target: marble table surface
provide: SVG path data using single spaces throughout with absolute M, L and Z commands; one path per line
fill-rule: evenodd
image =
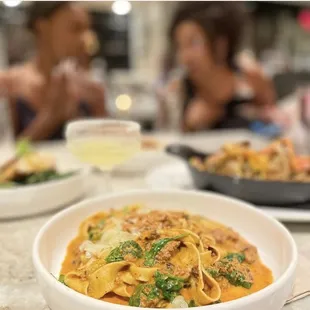
M 0 227 L 0 310 L 45 310 L 49 309 L 44 300 L 36 283 L 32 264 L 31 253 L 33 241 L 39 229 L 53 214 L 51 213 L 27 218 L 11 220 L 0 220 Z M 298 274 L 295 287 L 295 294 L 310 289 L 310 283 L 308 279 L 310 278 L 310 224 L 303 224 L 285 223 L 286 227 L 290 230 L 298 246 L 299 256 Z M 125 172 L 118 172 L 113 175 L 113 187 L 114 191 L 121 191 L 136 188 L 146 188 L 147 186 L 144 180 L 144 173 L 140 171 L 135 173 L 131 171 Z M 40 148 L 54 154 L 63 166 L 74 165 L 74 161 L 66 152 L 63 144 L 43 144 Z M 310 309 L 310 297 L 292 304 L 285 307 L 284 310 L 306 310 Z M 92 175 L 91 180 L 94 189 L 88 194 L 90 196 L 99 194 L 99 189 L 104 182 L 99 175 Z M 203 139 L 204 145 L 209 146 L 208 150 L 217 147 L 216 144 L 221 144 L 222 140 L 215 137 L 210 136 Z M 199 142 L 202 138 L 197 137 L 189 140 L 194 144 L 201 145 Z M 227 136 L 223 138 L 234 140 L 236 138 Z M 240 133 L 240 138 L 244 138 Z M 257 141 L 258 144 L 263 142 Z

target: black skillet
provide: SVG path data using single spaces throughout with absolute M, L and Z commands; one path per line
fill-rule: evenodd
M 204 189 L 209 189 L 230 196 L 244 200 L 259 205 L 269 205 L 278 206 L 298 204 L 302 204 L 310 201 L 310 183 L 271 181 L 264 181 L 230 177 L 204 171 L 200 171 L 194 167 L 189 163 L 189 159 L 194 156 L 201 158 L 206 158 L 211 154 L 204 153 L 187 146 L 179 144 L 175 144 L 166 146 L 166 152 L 170 154 L 175 155 L 185 160 L 191 173 L 194 183 L 196 188 L 203 190 Z

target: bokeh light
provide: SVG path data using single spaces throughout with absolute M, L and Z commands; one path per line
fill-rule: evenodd
M 125 0 L 116 0 L 112 5 L 112 11 L 117 15 L 128 15 L 126 14 L 130 13 L 132 7 L 130 2 Z
M 127 111 L 131 108 L 132 104 L 132 100 L 130 96 L 126 94 L 122 94 L 118 96 L 115 101 L 115 104 L 118 110 L 123 111 Z

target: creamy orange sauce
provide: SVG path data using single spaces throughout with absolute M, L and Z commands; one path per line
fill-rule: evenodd
M 272 273 L 269 268 L 262 264 L 262 263 L 259 259 L 257 262 L 253 263 L 250 267 L 251 272 L 253 277 L 253 284 L 251 288 L 247 289 L 242 287 L 238 287 L 230 285 L 227 287 L 223 285 L 219 282 L 222 290 L 221 301 L 223 302 L 230 301 L 249 295 L 261 290 L 269 285 L 273 282 L 273 277 Z
M 87 239 L 83 236 L 79 236 L 73 240 L 69 245 L 67 249 L 67 254 L 65 259 L 62 265 L 61 272 L 61 274 L 65 274 L 71 271 L 76 269 L 78 267 L 78 263 L 80 260 L 80 253 L 79 248 L 83 241 Z
M 73 239 L 69 245 L 68 245 L 65 259 L 63 262 L 60 274 L 65 274 L 76 269 L 79 264 L 81 254 L 79 250 L 80 245 L 86 240 L 88 240 L 88 229 L 90 225 L 94 225 L 103 220 L 107 217 L 107 213 L 101 212 L 90 217 L 80 225 L 78 235 L 75 239 Z
M 101 300 L 112 303 L 122 305 L 128 305 L 128 299 L 123 298 L 115 294 L 111 293 L 106 295 L 101 299 Z
M 220 301 L 223 302 L 234 300 L 254 293 L 264 288 L 273 282 L 273 276 L 271 271 L 263 264 L 258 255 L 257 258 L 253 263 L 246 263 L 247 268 L 249 269 L 253 280 L 253 284 L 249 289 L 239 286 L 235 286 L 231 284 L 224 278 L 219 278 L 217 281 L 221 290 L 221 294 Z M 108 218 L 108 213 L 98 213 L 84 221 L 80 226 L 78 235 L 69 245 L 67 249 L 67 254 L 61 268 L 61 274 L 66 274 L 76 270 L 81 264 L 81 257 L 80 246 L 84 241 L 88 240 L 88 233 L 89 227 L 96 225 L 101 221 Z M 238 236 L 237 240 L 229 239 L 224 242 L 220 242 L 215 244 L 221 254 L 221 257 L 225 257 L 226 253 L 239 253 L 247 246 L 251 247 L 251 245 L 239 235 Z M 122 297 L 114 293 L 107 293 L 101 300 L 112 303 L 122 305 L 128 305 L 129 298 Z M 228 228 L 221 224 L 208 220 L 204 220 L 197 224 L 197 228 L 202 222 L 206 227 L 204 232 L 208 235 L 212 235 L 212 232 L 217 229 L 224 230 Z M 184 288 L 180 292 L 186 301 L 189 301 L 195 299 L 194 293 L 188 289 Z M 113 212 L 113 215 L 118 217 L 123 214 L 119 211 Z M 143 265 L 143 258 L 136 261 L 136 265 Z M 132 294 L 135 287 L 131 287 L 127 290 Z M 236 233 L 231 230 L 227 230 L 227 234 Z M 195 217 L 192 218 L 196 221 Z

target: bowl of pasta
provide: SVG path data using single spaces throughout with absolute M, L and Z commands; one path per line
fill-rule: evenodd
M 283 225 L 248 204 L 234 199 L 211 193 L 180 191 L 159 191 L 133 191 L 87 200 L 59 213 L 43 226 L 37 236 L 33 248 L 33 260 L 37 279 L 47 303 L 51 309 L 64 310 L 70 309 L 83 310 L 94 310 L 105 309 L 110 310 L 140 308 L 173 308 L 177 309 L 194 307 L 211 310 L 221 309 L 232 310 L 280 310 L 292 292 L 297 262 L 297 249 L 292 237 Z

